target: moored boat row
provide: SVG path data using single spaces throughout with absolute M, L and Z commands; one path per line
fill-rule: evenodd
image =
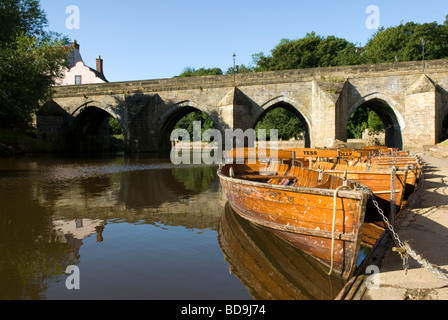
M 372 148 L 361 150 L 332 150 L 307 148 L 278 150 L 240 149 L 226 153 L 226 164 L 221 166 L 218 173 L 223 189 L 233 210 L 246 219 L 269 230 L 318 260 L 329 268 L 329 272 L 337 272 L 345 279 L 350 277 L 356 269 L 361 246 L 373 247 L 386 229 L 385 219 L 393 221 L 412 193 L 421 178 L 422 166 L 420 159 L 406 152 L 385 148 Z

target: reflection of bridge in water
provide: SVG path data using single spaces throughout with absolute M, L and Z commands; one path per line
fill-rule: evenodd
M 37 199 L 42 206 L 51 208 L 54 218 L 60 225 L 64 225 L 63 221 L 82 219 L 86 221 L 107 221 L 111 219 L 116 222 L 159 224 L 170 226 L 182 226 L 188 229 L 217 229 L 224 201 L 216 174 L 216 168 L 203 166 L 177 167 L 167 163 L 136 165 L 104 165 L 92 166 L 87 169 L 73 166 L 48 168 L 47 180 L 40 181 L 34 186 Z

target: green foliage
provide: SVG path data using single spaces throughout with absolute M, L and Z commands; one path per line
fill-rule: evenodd
M 30 37 L 45 35 L 44 28 L 48 23 L 44 12 L 40 9 L 38 0 L 0 0 L 0 22 L 1 20 L 0 29 L 0 43 L 13 43 L 17 34 L 23 34 Z
M 410 22 L 394 27 L 379 29 L 363 48 L 359 48 L 354 44 L 344 39 L 333 36 L 322 37 L 314 32 L 308 33 L 305 37 L 295 40 L 281 39 L 278 45 L 271 51 L 271 55 L 267 56 L 262 52 L 253 54 L 251 66 L 238 65 L 238 73 L 310 68 L 352 65 L 401 61 L 414 61 L 422 59 L 422 39 L 425 39 L 425 59 L 439 59 L 448 57 L 448 14 L 444 23 L 439 25 L 437 22 L 421 24 Z M 186 68 L 180 76 L 194 76 L 222 74 L 221 69 L 200 69 Z M 229 67 L 226 74 L 233 74 L 233 67 Z
M 269 140 L 271 139 L 270 130 L 274 129 L 278 129 L 278 138 L 282 140 L 289 140 L 293 138 L 299 138 L 300 134 L 305 133 L 305 128 L 299 118 L 292 112 L 282 107 L 278 107 L 266 113 L 264 117 L 259 121 L 255 129 L 258 139 L 258 130 L 262 129 L 266 129 L 266 139 Z
M 188 77 L 203 76 L 218 75 L 222 75 L 223 73 L 221 69 L 217 68 L 211 68 L 207 69 L 205 68 L 195 69 L 191 67 L 186 67 L 183 71 L 178 77 Z
M 243 64 L 236 66 L 237 70 L 237 73 L 241 74 L 244 73 L 249 73 L 254 71 L 252 67 L 251 66 L 247 66 Z M 234 69 L 233 67 L 229 67 L 227 71 L 226 70 L 226 74 L 232 74 L 234 73 Z
M 212 182 L 216 179 L 216 169 L 212 166 L 205 166 L 207 167 L 191 168 L 186 169 L 182 168 L 175 168 L 171 170 L 172 175 L 176 180 L 184 185 L 185 189 L 190 191 L 194 193 L 198 193 L 206 191 L 210 186 Z
M 215 127 L 213 122 L 207 114 L 203 112 L 198 110 L 199 111 L 194 111 L 185 116 L 175 125 L 174 130 L 179 129 L 183 129 L 187 130 L 190 136 L 190 139 L 193 139 L 194 133 L 194 127 L 193 125 L 195 121 L 201 122 L 201 133 L 196 133 L 196 135 L 201 135 L 201 138 L 206 130 L 211 129 Z
M 110 135 L 122 135 L 123 133 L 123 131 L 120 124 L 119 123 L 115 118 L 111 116 L 109 119 L 109 129 Z
M 368 118 L 369 110 L 366 108 L 358 108 L 351 116 L 348 123 L 347 128 L 348 139 L 349 138 L 353 138 L 357 139 L 361 138 L 364 131 L 368 126 Z
M 356 64 L 360 62 L 360 56 L 355 45 L 344 39 L 338 38 L 334 36 L 322 37 L 313 32 L 308 34 L 303 38 L 295 40 L 282 39 L 278 45 L 271 51 L 271 56 L 266 56 L 262 53 L 252 55 L 256 66 L 254 71 L 265 71 L 324 67 L 337 66 L 347 64 Z
M 45 142 L 39 139 L 32 136 L 32 135 L 19 132 L 0 131 L 0 157 L 7 156 L 12 156 L 15 154 L 26 154 L 47 153 L 53 151 L 51 147 Z
M 0 88 L 0 129 L 15 130 L 20 129 L 24 130 L 28 127 L 34 113 L 44 101 L 48 100 L 51 94 L 51 87 L 62 74 L 63 68 L 67 63 L 67 48 L 68 40 L 55 34 L 43 31 L 46 24 L 45 14 L 40 10 L 38 1 L 34 0 L 23 1 L 19 0 L 0 0 L 0 19 L 1 23 L 0 32 L 0 80 L 2 84 Z
M 348 122 L 347 126 L 347 130 L 348 138 L 357 139 L 361 138 L 364 131 L 368 128 L 370 133 L 376 134 L 384 130 L 384 124 L 376 113 L 372 110 L 364 107 L 360 107 L 352 114 Z
M 384 125 L 382 121 L 378 115 L 373 111 L 370 110 L 368 116 L 368 121 L 367 119 L 368 126 L 370 133 L 374 133 L 374 134 L 384 131 Z
M 410 22 L 393 27 L 379 29 L 366 45 L 365 50 L 365 58 L 367 63 L 378 63 L 400 61 L 414 61 L 421 60 L 423 56 L 422 38 L 425 42 L 425 59 L 439 59 L 448 57 L 448 15 L 447 20 L 443 25 L 439 25 L 437 22 L 421 24 Z

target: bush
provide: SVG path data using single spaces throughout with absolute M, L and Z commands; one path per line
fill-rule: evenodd
M 48 153 L 53 151 L 51 147 L 47 143 L 32 136 L 23 133 L 9 132 L 0 132 L 0 155 L 4 157 L 7 156 L 11 156 L 17 154 L 27 154 Z

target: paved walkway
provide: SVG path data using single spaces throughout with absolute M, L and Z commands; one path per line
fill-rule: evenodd
M 448 159 L 440 159 L 432 157 L 426 153 L 421 156 L 427 163 L 423 188 L 417 194 L 412 206 L 400 221 L 396 230 L 402 242 L 409 241 L 410 247 L 432 264 L 437 266 L 448 275 Z M 423 267 L 409 256 L 409 268 L 407 274 L 403 269 L 403 262 L 398 254 L 389 249 L 384 257 L 381 264 L 379 276 L 379 287 L 365 290 L 362 300 L 448 300 L 448 283 L 438 278 L 426 268 Z

